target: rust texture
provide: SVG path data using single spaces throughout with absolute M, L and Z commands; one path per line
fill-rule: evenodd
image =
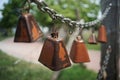
M 88 52 L 84 43 L 84 42 L 75 41 L 74 39 L 74 41 L 71 48 L 70 55 L 71 60 L 75 63 L 81 63 L 86 62 L 90 62 L 90 61 L 89 57 Z
M 49 38 L 47 38 L 44 44 L 42 49 L 41 54 L 38 61 L 42 63 L 44 65 L 50 69 L 54 71 L 58 71 L 59 70 L 70 66 L 71 64 L 66 50 L 62 40 L 58 40 L 60 41 Z
M 19 19 L 17 27 L 15 36 L 14 41 L 15 42 L 32 42 L 37 40 L 37 38 L 38 40 L 41 35 L 42 37 L 42 32 L 39 27 L 34 18 L 32 15 L 33 14 L 27 13 L 25 13 L 21 15 Z
M 107 41 L 107 34 L 106 29 L 104 25 L 101 25 L 98 32 L 98 41 L 102 43 L 106 43 Z

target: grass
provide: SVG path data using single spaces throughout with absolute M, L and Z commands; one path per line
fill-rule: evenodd
M 7 55 L 1 51 L 0 52 L 0 80 L 51 80 L 51 79 L 53 72 L 50 70 L 37 64 L 30 63 L 23 61 L 21 61 L 17 64 L 15 64 L 15 63 L 17 59 L 13 57 Z M 58 80 L 95 80 L 96 76 L 96 75 L 97 74 L 92 71 L 85 69 L 87 68 L 82 67 L 79 65 L 75 65 L 73 66 L 70 68 L 69 68 L 62 70 L 58 78 Z
M 7 38 L 12 37 L 15 35 L 13 34 L 12 33 L 7 36 L 3 36 L 0 32 L 0 41 L 1 41 Z
M 100 50 L 100 44 L 86 44 L 87 49 L 92 50 Z
M 0 41 L 1 41 L 7 38 L 6 36 L 1 36 L 0 34 Z
M 50 80 L 50 79 L 52 75 L 52 71 L 49 71 L 49 70 L 39 66 L 39 65 L 34 64 L 30 63 L 29 63 L 22 61 L 17 64 L 14 64 L 17 59 L 13 58 L 14 57 L 9 56 L 4 53 L 0 51 L 0 80 Z
M 73 66 L 69 69 L 63 70 L 60 74 L 58 80 L 96 80 L 96 78 L 97 74 L 92 71 L 88 70 L 84 67 L 82 67 L 79 65 L 75 65 Z

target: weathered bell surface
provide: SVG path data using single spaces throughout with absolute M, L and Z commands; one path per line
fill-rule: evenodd
M 96 35 L 93 33 L 92 33 L 89 38 L 88 41 L 89 44 L 97 44 Z
M 27 13 L 25 13 L 21 15 L 18 22 L 16 31 L 15 35 L 14 42 L 32 42 L 38 39 L 39 39 L 40 36 L 42 36 L 42 32 L 39 27 L 34 18 L 32 15 L 33 14 Z
M 99 29 L 98 36 L 98 41 L 102 43 L 106 43 L 107 42 L 107 38 L 106 29 L 104 25 L 101 25 Z
M 78 37 L 77 38 L 77 39 L 73 41 L 72 48 L 71 46 L 70 56 L 71 60 L 75 63 L 79 63 L 90 62 L 90 61 L 87 49 L 86 48 L 84 41 Z
M 54 71 L 58 71 L 59 70 L 70 66 L 71 64 L 68 56 L 67 51 L 63 43 L 63 41 L 58 39 L 57 36 L 58 38 L 58 33 L 52 33 L 51 36 L 53 37 L 48 37 L 45 41 L 42 49 L 41 54 L 38 60 L 40 62 L 44 65 L 50 69 Z

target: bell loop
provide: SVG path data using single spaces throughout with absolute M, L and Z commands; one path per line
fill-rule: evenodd
M 76 41 L 80 42 L 84 42 L 82 38 L 83 37 L 79 35 L 79 36 L 76 37 Z
M 51 35 L 52 38 L 57 39 L 58 39 L 58 32 L 52 32 Z
M 79 27 L 79 34 L 82 38 L 82 33 L 83 27 L 84 26 Z

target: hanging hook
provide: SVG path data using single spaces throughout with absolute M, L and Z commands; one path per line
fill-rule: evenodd
M 82 33 L 83 27 L 80 27 L 79 29 L 79 33 L 77 37 L 76 38 L 77 41 L 83 42 L 83 38 Z
M 79 27 L 79 32 L 80 30 L 79 34 L 82 38 L 82 33 L 83 27 Z
M 72 35 L 73 33 L 73 31 L 69 29 L 69 34 Z
M 29 6 L 25 7 L 25 9 L 28 13 L 31 7 L 30 5 L 31 1 L 29 0 L 27 0 L 27 5 Z
M 30 5 L 31 1 L 29 0 L 25 0 L 25 2 L 23 4 L 21 10 L 20 8 L 21 12 L 22 13 L 25 9 L 25 11 L 29 12 L 29 11 L 31 7 Z M 25 6 L 26 4 L 27 2 L 27 6 Z
M 92 33 L 96 32 L 95 31 L 94 27 L 93 29 L 92 27 Z

